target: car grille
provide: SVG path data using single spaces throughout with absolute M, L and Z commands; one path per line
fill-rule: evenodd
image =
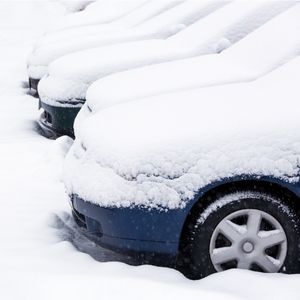
M 48 124 L 52 124 L 52 118 L 51 114 L 46 111 L 44 111 L 44 118 L 45 122 L 50 123 Z

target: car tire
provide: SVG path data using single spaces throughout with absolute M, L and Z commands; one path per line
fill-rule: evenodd
M 299 218 L 293 209 L 278 197 L 260 192 L 246 191 L 227 194 L 216 199 L 196 216 L 187 227 L 188 232 L 183 245 L 179 261 L 179 268 L 189 279 L 200 279 L 213 273 L 233 268 L 239 268 L 265 272 L 296 273 L 300 271 L 299 255 L 300 251 L 300 236 L 299 232 L 300 224 Z

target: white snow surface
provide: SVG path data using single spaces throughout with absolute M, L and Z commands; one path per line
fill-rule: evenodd
M 213 1 L 198 1 L 190 0 L 182 3 L 176 2 L 153 1 L 148 5 L 144 5 L 117 21 L 105 26 L 101 25 L 95 26 L 86 26 L 79 29 L 72 30 L 66 30 L 55 36 L 56 40 L 54 43 L 52 36 L 49 43 L 49 38 L 35 49 L 28 61 L 29 67 L 46 66 L 52 61 L 64 55 L 85 49 L 119 43 L 141 40 L 166 38 L 176 33 L 195 21 L 207 15 L 224 4 L 223 2 Z M 132 27 L 135 23 L 139 23 L 138 26 L 126 30 L 127 27 Z M 147 22 L 142 22 L 143 18 Z
M 0 220 L 1 253 L 0 258 L 0 299 L 11 300 L 97 299 L 149 300 L 170 298 L 175 300 L 179 299 L 236 300 L 254 299 L 277 300 L 299 300 L 300 275 L 291 276 L 279 274 L 273 275 L 242 271 L 231 271 L 217 274 L 200 281 L 190 281 L 174 270 L 149 266 L 131 267 L 121 263 L 99 263 L 86 254 L 76 250 L 68 240 L 70 236 L 63 232 L 56 221 L 55 214 L 65 215 L 70 211 L 60 178 L 60 170 L 64 156 L 70 142 L 66 137 L 53 141 L 43 138 L 34 131 L 34 121 L 37 117 L 37 100 L 26 94 L 21 82 L 26 81 L 26 58 L 34 41 L 48 24 L 63 14 L 65 8 L 52 1 L 26 2 L 0 1 L 0 64 L 1 68 L 0 79 L 1 106 L 0 115 L 0 138 L 1 184 L 0 197 L 2 213 Z
M 214 54 L 159 64 L 154 65 L 117 73 L 111 75 L 94 82 L 88 90 L 86 98 L 88 107 L 94 112 L 99 110 L 116 104 L 149 96 L 207 86 L 236 82 L 253 80 L 279 66 L 279 65 L 300 54 L 300 37 L 299 33 L 300 23 L 300 5 L 297 5 L 269 21 L 268 23 L 251 33 L 228 49 L 219 54 Z
M 142 4 L 128 13 L 113 21 L 113 22 L 96 24 L 94 25 L 88 25 L 62 30 L 52 33 L 48 33 L 43 36 L 44 37 L 37 42 L 36 48 L 49 46 L 54 43 L 63 42 L 67 40 L 74 42 L 79 39 L 83 39 L 86 37 L 90 39 L 94 37 L 95 39 L 103 34 L 114 33 L 114 31 L 127 31 L 124 29 L 128 29 L 140 25 L 148 24 L 148 22 L 152 23 L 153 17 L 160 14 L 173 7 L 178 5 L 183 4 L 184 1 L 177 1 L 173 0 L 165 1 L 152 0 Z M 193 3 L 197 3 L 199 1 L 192 1 Z M 160 17 L 156 20 L 160 21 Z M 166 17 L 169 15 L 167 13 Z
M 55 33 L 55 32 L 71 28 L 82 26 L 103 23 L 109 23 L 126 14 L 138 7 L 142 5 L 146 1 L 130 0 L 119 1 L 113 0 L 98 0 L 93 3 L 89 4 L 84 10 L 62 18 L 55 23 L 48 31 L 50 33 Z M 69 2 L 69 7 L 71 4 Z
M 235 2 L 228 4 L 196 22 L 166 40 L 158 40 L 140 41 L 102 47 L 76 52 L 62 57 L 52 62 L 48 67 L 48 72 L 49 76 L 45 76 L 41 81 L 39 85 L 39 94 L 44 102 L 48 103 L 54 100 L 61 101 L 76 99 L 85 99 L 87 87 L 94 81 L 110 74 L 142 66 L 210 53 L 214 53 L 220 51 L 219 42 L 225 46 L 224 39 L 228 40 L 227 46 L 236 42 L 261 25 L 294 3 L 289 1 L 285 2 L 275 2 L 248 1 L 244 2 Z M 31 66 L 30 71 L 31 77 L 35 78 L 40 74 L 45 72 L 46 67 Z M 58 101 L 52 105 L 60 105 Z
M 260 79 L 250 83 L 244 83 L 198 89 L 153 97 L 107 108 L 76 124 L 75 129 L 76 140 L 67 158 L 64 178 L 69 193 L 78 195 L 85 200 L 105 206 L 125 207 L 142 205 L 151 208 L 161 208 L 174 209 L 183 207 L 202 188 L 211 183 L 227 178 L 247 174 L 255 176 L 271 176 L 292 182 L 299 180 L 300 140 L 298 116 L 299 93 L 300 57 Z
M 81 0 L 77 1 L 77 0 L 70 1 L 66 0 L 59 0 L 57 1 L 61 3 L 71 12 L 75 12 L 84 10 L 87 6 L 93 2 L 95 1 Z
M 115 30 L 121 30 L 133 27 L 138 24 L 147 19 L 149 13 L 150 17 L 153 9 L 157 3 L 156 1 L 144 1 L 142 4 L 137 1 L 136 7 L 125 14 L 110 22 L 101 22 L 94 24 L 84 24 L 80 26 L 68 28 L 63 30 L 59 30 L 52 32 L 46 32 L 41 39 L 38 40 L 34 48 L 37 49 L 40 47 L 45 47 L 60 42 L 65 42 L 67 38 L 69 40 L 83 38 L 86 36 L 97 35 L 101 34 Z M 115 9 L 119 9 L 118 8 L 115 0 L 111 3 L 115 6 Z M 145 9 L 148 7 L 149 8 L 149 12 Z M 156 7 L 157 10 L 157 4 Z
M 133 16 L 147 5 L 143 5 L 124 16 L 108 24 L 104 24 L 78 27 L 50 34 L 44 35 L 43 39 L 39 40 L 38 46 L 41 46 L 55 42 L 60 42 L 65 39 L 67 34 L 68 38 L 82 38 L 82 36 L 94 36 L 99 33 L 104 34 L 105 31 L 121 30 L 125 28 L 132 28 L 136 29 L 135 26 L 139 24 L 139 30 L 141 29 L 145 32 L 149 31 L 154 32 L 157 30 L 161 30 L 162 27 L 166 26 L 168 30 L 171 30 L 175 32 L 180 29 L 169 27 L 176 26 L 172 24 L 181 24 L 185 26 L 190 25 L 202 17 L 207 15 L 214 10 L 225 5 L 228 2 L 222 1 L 211 1 L 203 0 L 205 1 L 186 0 L 181 3 L 177 1 L 178 5 L 153 18 L 151 18 L 145 21 L 141 22 Z M 140 18 L 139 14 L 137 17 Z
M 169 1 L 149 0 L 124 16 L 111 23 L 103 24 L 96 26 L 85 26 L 68 30 L 64 30 L 50 34 L 46 34 L 44 39 L 42 39 L 42 46 L 36 45 L 33 52 L 29 57 L 28 62 L 28 71 L 29 77 L 39 79 L 46 74 L 47 66 L 50 62 L 61 56 L 74 52 L 95 47 L 99 42 L 99 46 L 116 43 L 123 38 L 125 43 L 127 37 L 130 41 L 131 39 L 124 29 L 132 27 L 139 24 L 172 7 L 180 3 L 180 1 Z M 94 29 L 96 35 L 87 34 L 87 32 L 93 32 Z M 114 34 L 114 30 L 119 30 L 116 32 Z

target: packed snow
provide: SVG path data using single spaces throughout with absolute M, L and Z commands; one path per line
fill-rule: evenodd
M 251 33 L 234 45 L 220 54 L 208 55 L 144 67 L 117 73 L 103 78 L 92 84 L 87 93 L 87 105 L 81 114 L 86 114 L 87 107 L 94 112 L 99 110 L 116 104 L 149 96 L 201 87 L 242 81 L 253 80 L 279 66 L 279 65 L 300 54 L 300 37 L 299 33 L 300 23 L 300 5 L 297 5 L 276 17 L 258 29 Z M 276 31 L 276 35 L 272 34 Z
M 211 2 L 207 1 L 201 2 L 192 0 L 181 3 L 177 2 L 162 2 L 158 3 L 154 1 L 135 10 L 133 12 L 118 20 L 105 26 L 101 25 L 95 26 L 87 26 L 83 27 L 79 30 L 66 30 L 56 35 L 49 40 L 46 34 L 46 43 L 39 45 L 32 54 L 29 60 L 29 69 L 33 66 L 46 66 L 52 61 L 64 55 L 85 49 L 119 43 L 141 40 L 152 39 L 150 38 L 161 39 L 166 38 L 178 32 L 198 19 L 207 15 L 223 5 L 223 2 Z M 139 25 L 126 30 L 124 28 L 132 27 L 134 25 Z
M 298 118 L 300 59 L 298 58 L 257 81 L 173 93 L 130 102 L 102 110 L 81 122 L 77 122 L 75 128 L 76 141 L 68 155 L 65 171 L 65 182 L 69 193 L 78 195 L 88 201 L 110 207 L 146 206 L 152 208 L 166 208 L 171 209 L 182 208 L 200 189 L 211 183 L 227 178 L 247 174 L 255 176 L 271 176 L 292 182 L 299 179 L 300 142 Z
M 101 263 L 74 248 L 73 244 L 87 248 L 88 254 L 97 252 L 108 261 L 117 258 L 82 237 L 75 227 L 70 231 L 66 229 L 66 220 L 70 219 L 70 213 L 63 185 L 60 181 L 60 172 L 64 156 L 72 142 L 66 136 L 54 142 L 43 138 L 36 132 L 35 120 L 38 115 L 36 99 L 27 94 L 26 79 L 26 59 L 36 39 L 42 34 L 42 30 L 65 13 L 65 6 L 53 1 L 34 1 L 28 2 L 0 1 L 0 64 L 1 68 L 0 81 L 1 104 L 0 117 L 1 184 L 0 197 L 2 212 L 0 223 L 1 254 L 0 259 L 0 299 L 10 300 L 29 299 L 27 300 L 80 299 L 143 299 L 147 300 L 171 298 L 175 300 L 180 299 L 238 300 L 251 299 L 282 300 L 282 299 L 299 300 L 300 275 L 264 274 L 237 270 L 216 274 L 200 281 L 190 281 L 174 270 L 150 266 L 134 267 L 115 262 Z
M 177 33 L 166 40 L 156 40 L 140 41 L 102 47 L 76 52 L 59 58 L 51 63 L 48 67 L 48 75 L 41 80 L 38 89 L 43 102 L 48 103 L 53 102 L 52 105 L 60 106 L 60 101 L 64 102 L 81 99 L 85 99 L 87 88 L 96 80 L 110 74 L 146 65 L 205 54 L 214 53 L 220 49 L 216 46 L 220 40 L 226 38 L 232 44 L 238 41 L 273 17 L 294 4 L 294 2 L 247 1 L 245 2 L 235 2 L 228 4 Z M 47 67 L 37 66 L 30 66 L 29 71 L 30 77 L 37 78 L 46 71 Z

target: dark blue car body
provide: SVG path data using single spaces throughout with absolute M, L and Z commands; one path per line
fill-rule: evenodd
M 283 189 L 297 198 L 300 198 L 300 182 L 291 182 L 271 177 L 245 176 L 234 177 L 213 183 L 199 190 L 193 199 L 189 201 L 185 207 L 181 209 L 174 209 L 164 210 L 143 208 L 139 207 L 123 208 L 109 208 L 101 207 L 78 197 L 75 195 L 71 196 L 73 211 L 75 218 L 80 221 L 91 235 L 96 237 L 102 246 L 123 252 L 139 252 L 154 253 L 158 255 L 166 255 L 172 257 L 176 257 L 178 253 L 183 229 L 186 221 L 193 207 L 200 202 L 204 195 L 217 188 L 231 184 L 235 184 L 246 183 L 250 181 L 255 185 L 265 184 Z

